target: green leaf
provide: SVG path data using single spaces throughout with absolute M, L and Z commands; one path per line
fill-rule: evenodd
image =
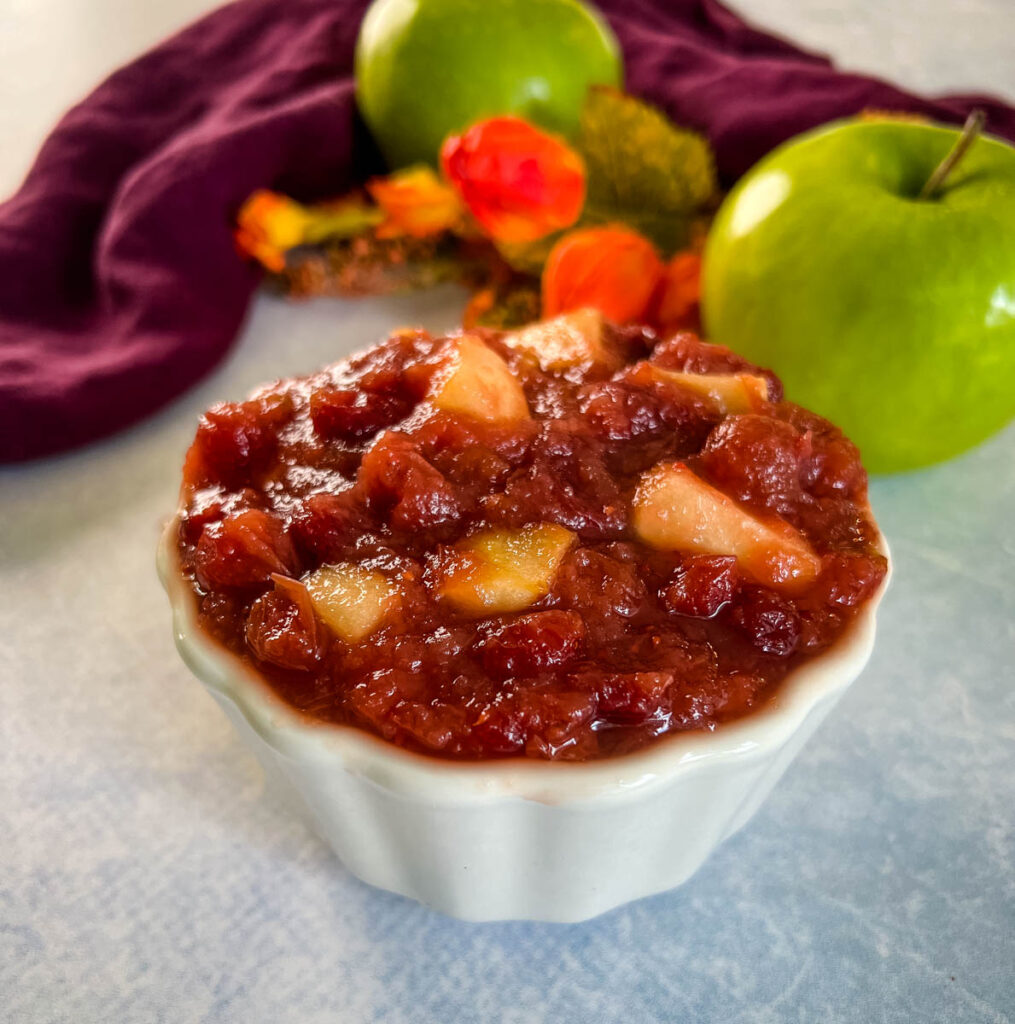
M 304 243 L 315 244 L 331 239 L 347 239 L 364 233 L 384 221 L 386 215 L 379 207 L 356 198 L 339 203 L 305 207 L 307 217 L 304 232 Z
M 556 243 L 567 231 L 554 232 L 532 242 L 495 242 L 496 248 L 508 266 L 518 273 L 534 275 L 540 275 L 551 250 Z
M 666 257 L 687 244 L 696 216 L 717 198 L 718 188 L 713 154 L 707 140 L 697 132 L 674 125 L 661 111 L 612 87 L 598 86 L 589 89 L 582 111 L 578 147 L 587 163 L 587 201 L 582 218 L 582 224 L 624 223 L 650 238 Z
M 538 281 L 528 281 L 520 280 L 495 286 L 489 298 L 489 304 L 478 310 L 474 320 L 474 326 L 505 330 L 521 327 L 540 319 L 541 295 Z

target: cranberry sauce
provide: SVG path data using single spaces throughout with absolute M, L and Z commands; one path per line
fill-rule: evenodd
M 204 415 L 186 459 L 179 544 L 182 564 L 195 589 L 203 628 L 258 669 L 285 701 L 316 719 L 358 726 L 414 750 L 461 760 L 525 756 L 582 760 L 630 751 L 667 732 L 706 728 L 743 715 L 766 701 L 789 670 L 831 645 L 887 571 L 867 508 L 866 477 L 855 446 L 828 422 L 782 399 L 780 381 L 725 350 L 684 333 L 663 342 L 642 329 L 617 328 L 584 311 L 512 334 L 478 331 L 444 338 L 404 329 L 363 354 L 311 376 L 270 385 L 245 402 L 215 406 Z

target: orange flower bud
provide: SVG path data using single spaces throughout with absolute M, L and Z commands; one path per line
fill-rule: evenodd
M 652 243 L 635 231 L 619 225 L 577 230 L 562 237 L 550 252 L 542 277 L 543 315 L 547 317 L 583 307 L 596 307 L 608 318 L 618 322 L 643 321 L 647 318 L 652 300 L 663 274 L 663 266 Z
M 262 189 L 253 193 L 242 206 L 237 217 L 236 243 L 242 251 L 256 259 L 269 270 L 279 273 L 284 267 L 286 250 L 300 243 L 304 237 L 306 218 L 306 209 L 283 195 Z
M 502 116 L 477 123 L 460 135 L 449 136 L 442 147 L 441 156 L 444 173 L 478 222 L 493 239 L 503 242 L 529 242 L 572 225 L 581 213 L 585 197 L 585 168 L 581 157 L 561 140 L 540 130 L 518 117 Z
M 657 305 L 653 319 L 666 335 L 679 330 L 698 330 L 700 326 L 700 312 L 699 308 L 701 271 L 701 257 L 697 252 L 686 250 L 675 254 L 666 266 L 657 298 Z
M 386 219 L 377 229 L 378 238 L 391 238 L 407 235 L 420 238 L 455 229 L 462 221 L 464 209 L 455 191 L 441 181 L 435 172 L 426 166 L 417 166 L 398 171 L 386 177 L 370 179 L 366 186 L 368 193 L 384 212 Z

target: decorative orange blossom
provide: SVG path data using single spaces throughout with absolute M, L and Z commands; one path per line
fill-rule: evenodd
M 583 307 L 595 307 L 610 319 L 620 322 L 645 320 L 664 271 L 664 267 L 651 242 L 633 230 L 619 224 L 604 227 L 581 229 L 567 234 L 552 248 L 543 272 L 542 287 L 543 316 L 548 317 Z
M 377 229 L 378 237 L 387 238 L 403 236 L 425 237 L 461 227 L 465 211 L 461 201 L 455 191 L 443 182 L 430 167 L 416 166 L 397 171 L 390 175 L 371 179 L 366 186 L 368 193 L 384 212 L 386 219 Z
M 484 230 L 497 242 L 530 242 L 572 225 L 581 213 L 585 197 L 585 169 L 583 159 L 564 142 L 517 117 L 503 116 L 474 124 L 462 134 L 449 137 L 442 146 L 441 159 L 445 175 Z

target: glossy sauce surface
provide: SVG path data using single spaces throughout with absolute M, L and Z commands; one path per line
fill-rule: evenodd
M 259 669 L 284 699 L 314 718 L 355 725 L 422 752 L 451 758 L 595 758 L 637 749 L 664 732 L 714 727 L 764 704 L 788 670 L 830 645 L 885 576 L 867 509 L 866 478 L 855 447 L 826 421 L 782 399 L 779 381 L 727 351 L 684 334 L 662 342 L 642 329 L 617 328 L 591 318 L 581 323 L 577 347 L 545 334 L 529 338 L 487 331 L 441 338 L 403 330 L 361 355 L 311 376 L 267 386 L 246 402 L 216 406 L 203 417 L 184 469 L 180 556 L 197 594 L 203 628 Z

